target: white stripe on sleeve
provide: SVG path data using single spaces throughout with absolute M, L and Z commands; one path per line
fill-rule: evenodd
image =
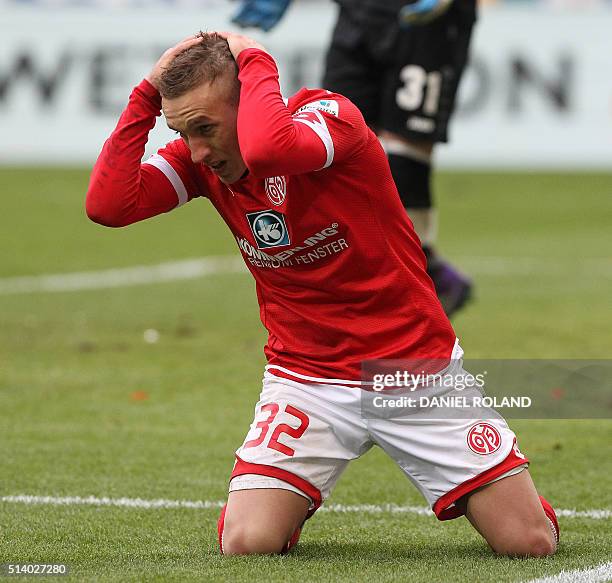
M 188 195 L 185 187 L 180 177 L 171 164 L 160 155 L 158 154 L 154 154 L 142 164 L 148 164 L 156 167 L 166 176 L 174 188 L 178 198 L 178 207 L 188 202 Z
M 332 164 L 334 157 L 334 146 L 332 138 L 324 118 L 320 112 L 315 110 L 309 110 L 307 113 L 315 115 L 318 121 L 313 121 L 299 117 L 294 117 L 294 120 L 304 124 L 311 128 L 319 137 L 325 146 L 327 155 L 326 163 L 321 169 L 327 168 Z

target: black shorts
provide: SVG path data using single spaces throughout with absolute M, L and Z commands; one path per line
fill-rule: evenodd
M 389 11 L 383 19 L 380 12 L 369 16 L 362 6 L 357 11 L 349 4 L 342 4 L 327 56 L 323 87 L 346 96 L 360 108 L 368 125 L 376 129 L 384 129 L 412 140 L 431 142 L 446 142 L 448 123 L 454 108 L 459 82 L 466 64 L 472 30 L 476 17 L 475 0 L 455 0 L 447 12 L 428 24 L 400 31 L 396 12 Z

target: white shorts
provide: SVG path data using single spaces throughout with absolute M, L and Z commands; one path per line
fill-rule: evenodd
M 484 485 L 521 471 L 528 465 L 528 460 L 517 448 L 515 435 L 501 416 L 492 410 L 480 420 L 472 418 L 453 418 L 435 419 L 414 414 L 392 419 L 365 419 L 361 407 L 362 388 L 317 384 L 304 384 L 265 373 L 260 399 L 255 408 L 254 420 L 242 446 L 236 452 L 236 462 L 230 478 L 230 491 L 261 488 L 277 488 L 291 490 L 309 499 L 311 503 L 309 517 L 325 501 L 349 462 L 365 453 L 374 445 L 381 447 L 396 463 L 422 494 L 440 521 L 464 515 L 465 509 L 455 503 L 468 493 Z

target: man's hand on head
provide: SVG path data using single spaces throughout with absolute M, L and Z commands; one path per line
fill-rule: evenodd
M 199 33 L 195 35 L 191 35 L 174 46 L 165 51 L 146 78 L 155 88 L 159 90 L 159 80 L 164 71 L 176 56 L 202 41 L 202 37 Z
M 231 52 L 235 59 L 237 59 L 239 54 L 245 49 L 256 48 L 267 52 L 265 48 L 258 42 L 246 36 L 230 32 L 223 31 L 216 33 L 227 41 Z

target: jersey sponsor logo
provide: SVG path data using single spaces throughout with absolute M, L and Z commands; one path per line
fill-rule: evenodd
M 290 239 L 284 216 L 282 213 L 272 210 L 266 210 L 247 214 L 246 215 L 248 222 L 256 242 L 259 249 L 266 249 L 288 245 L 290 244 Z
M 499 449 L 501 445 L 501 436 L 498 430 L 492 424 L 482 422 L 474 425 L 470 428 L 467 437 L 467 443 L 470 449 L 475 453 L 481 455 L 488 455 L 493 453 Z
M 304 111 L 312 111 L 316 110 L 333 115 L 337 117 L 339 114 L 339 103 L 335 100 L 321 100 L 309 103 L 303 106 L 296 111 L 296 114 L 300 113 Z
M 292 267 L 297 265 L 312 264 L 320 260 L 342 252 L 350 247 L 345 238 L 339 236 L 338 223 L 333 222 L 330 227 L 324 228 L 304 239 L 302 244 L 271 254 L 256 248 L 246 239 L 242 237 L 236 237 L 237 242 L 247 261 L 258 268 L 269 268 Z
M 269 199 L 274 205 L 279 206 L 283 203 L 286 197 L 286 192 L 287 188 L 285 176 L 274 177 L 266 178 L 264 184 L 266 193 Z

